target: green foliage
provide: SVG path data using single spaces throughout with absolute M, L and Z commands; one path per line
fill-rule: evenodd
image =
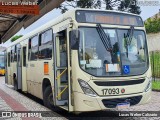
M 152 81 L 152 89 L 156 90 L 160 90 L 160 81 L 156 80 L 158 81 Z
M 157 78 L 160 78 L 160 52 L 158 51 L 155 52 L 150 55 L 151 65 L 152 73 L 152 77 L 153 76 Z M 154 63 L 154 67 L 153 65 Z
M 137 6 L 137 0 L 66 0 L 64 3 L 59 6 L 59 10 L 60 8 L 62 13 L 63 13 L 67 11 L 68 9 L 72 7 L 73 8 L 78 8 L 76 7 L 83 8 L 92 8 L 101 9 L 105 7 L 106 10 L 113 10 L 115 9 L 116 11 L 118 7 L 118 10 L 123 11 L 129 12 L 131 13 L 140 14 L 141 12 L 140 8 L 141 7 Z
M 120 4 L 120 0 L 102 0 L 102 3 L 105 4 L 105 9 L 108 10 L 113 10 L 115 8 L 113 7 L 118 7 Z
M 137 0 L 131 0 L 133 1 L 127 0 L 122 0 L 119 6 L 118 5 L 118 10 L 123 11 L 127 11 L 131 13 L 138 14 L 142 13 L 141 12 L 140 8 L 137 4 Z
M 153 19 L 149 18 L 145 23 L 146 31 L 148 33 L 156 33 L 160 32 L 160 18 L 156 18 L 156 17 Z
M 61 4 L 58 8 L 61 9 L 61 13 L 63 13 L 67 11 L 68 11 L 69 8 L 78 8 L 76 7 L 83 8 L 100 8 L 101 6 L 101 0 L 66 0 L 65 2 Z
M 11 42 L 13 42 L 22 37 L 24 35 L 18 35 L 14 36 L 12 39 L 11 37 Z

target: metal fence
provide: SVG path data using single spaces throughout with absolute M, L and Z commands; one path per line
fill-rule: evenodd
M 160 51 L 153 51 L 151 52 L 150 53 L 151 66 L 152 70 L 152 75 L 154 82 L 156 80 L 160 80 Z

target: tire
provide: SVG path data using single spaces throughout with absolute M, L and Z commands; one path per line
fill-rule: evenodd
M 55 109 L 53 98 L 53 95 L 51 86 L 48 86 L 45 90 L 43 96 L 43 102 L 46 107 L 53 110 Z

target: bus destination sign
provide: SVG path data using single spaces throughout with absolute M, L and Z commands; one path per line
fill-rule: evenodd
M 143 26 L 143 22 L 141 18 L 141 17 L 133 15 L 126 14 L 122 13 L 111 12 L 99 11 L 84 11 L 80 10 L 76 12 L 76 18 L 77 22 L 84 23 L 99 23 L 104 24 L 119 25 L 127 25 L 131 26 L 129 25 L 138 26 Z

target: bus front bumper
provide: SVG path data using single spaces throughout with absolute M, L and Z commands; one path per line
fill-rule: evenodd
M 130 101 L 131 106 L 144 104 L 147 103 L 151 100 L 151 90 L 147 91 L 149 92 L 143 92 L 143 93 L 127 95 L 115 96 L 99 97 L 100 96 L 94 97 L 93 97 L 86 95 L 82 93 L 76 92 L 74 92 L 75 99 L 74 100 L 74 111 L 82 112 L 89 111 L 97 111 L 109 109 L 115 109 L 117 104 L 118 103 L 122 103 L 119 101 L 123 101 L 127 99 L 127 100 L 131 100 Z M 114 100 L 115 103 L 111 105 L 110 103 L 113 103 Z

